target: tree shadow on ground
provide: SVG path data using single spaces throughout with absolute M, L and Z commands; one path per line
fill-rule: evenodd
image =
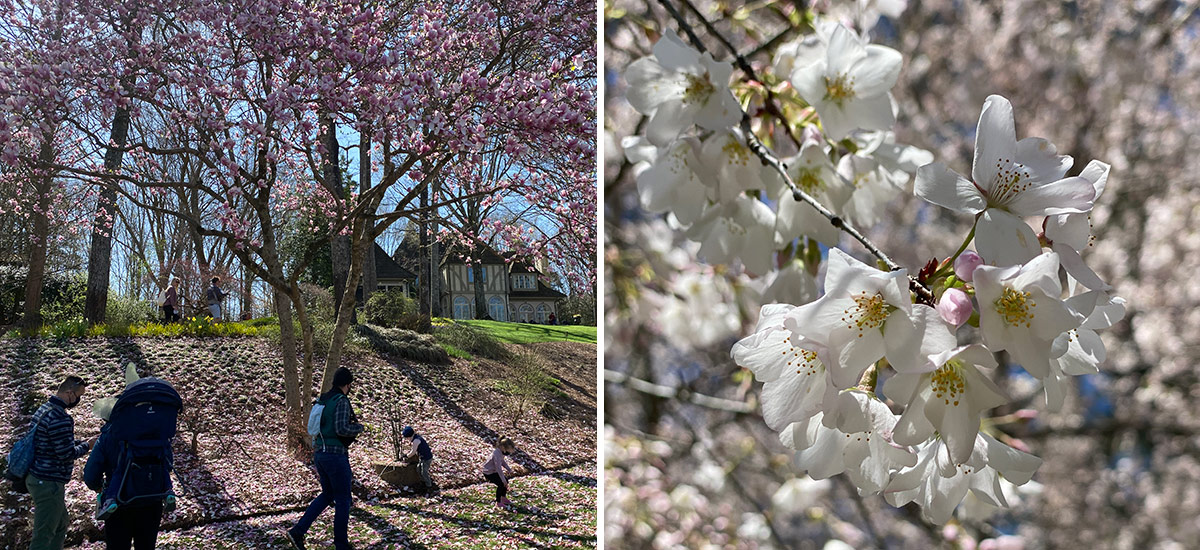
M 466 518 L 425 510 L 412 505 L 389 503 L 376 506 L 459 526 L 467 530 L 484 531 L 499 533 L 516 533 L 535 536 L 554 538 L 583 542 L 594 541 L 594 536 L 577 535 L 542 529 L 537 529 L 516 523 L 508 525 L 486 520 Z M 553 515 L 541 515 L 548 519 L 560 519 Z M 527 541 L 531 544 L 538 544 L 533 541 Z M 527 517 L 523 515 L 519 517 Z
M 386 520 L 361 507 L 352 507 L 351 516 L 364 522 L 378 533 L 381 537 L 381 541 L 366 548 L 369 550 L 382 550 L 391 548 L 391 544 L 399 543 L 402 548 L 407 548 L 425 550 L 427 546 L 412 541 L 408 534 Z
M 389 363 L 429 396 L 431 400 L 469 431 L 490 444 L 494 443 L 498 437 L 498 433 L 478 420 L 472 415 L 460 406 L 447 394 L 414 368 L 405 366 L 394 358 L 389 358 Z M 552 471 L 519 448 L 510 457 L 513 462 L 525 467 L 530 473 L 538 473 L 549 472 L 548 476 L 553 475 Z M 595 478 L 584 478 L 592 480 L 588 486 L 596 486 Z M 573 482 L 577 481 L 565 478 L 559 478 Z

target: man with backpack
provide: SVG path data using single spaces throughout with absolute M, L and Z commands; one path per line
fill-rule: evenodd
M 65 485 L 70 479 L 74 461 L 88 453 L 95 441 L 82 441 L 74 438 L 74 422 L 67 410 L 78 405 L 87 385 L 80 376 L 70 375 L 58 386 L 57 393 L 53 396 L 34 413 L 30 430 L 36 430 L 33 440 L 33 460 L 26 478 L 26 484 L 34 502 L 33 535 L 30 550 L 62 550 L 68 526 L 68 519 L 65 498 Z
M 349 369 L 342 367 L 333 374 L 332 389 L 320 397 L 309 420 L 309 432 L 313 434 L 314 462 L 319 478 L 321 492 L 311 503 L 297 524 L 285 532 L 285 536 L 297 550 L 305 550 L 304 540 L 308 529 L 315 520 L 332 502 L 335 506 L 334 529 L 335 550 L 349 550 L 348 533 L 348 523 L 351 504 L 351 489 L 353 477 L 348 456 L 348 447 L 364 428 L 356 419 L 348 397 L 353 381 L 353 375 Z

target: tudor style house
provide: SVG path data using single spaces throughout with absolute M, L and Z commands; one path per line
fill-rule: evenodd
M 547 324 L 552 314 L 557 317 L 557 305 L 566 295 L 544 284 L 537 276 L 543 272 L 534 266 L 519 262 L 508 265 L 502 256 L 489 248 L 478 252 L 483 269 L 482 276 L 488 315 L 492 320 Z M 443 312 L 450 314 L 456 319 L 475 319 L 475 272 L 454 251 L 449 251 L 443 256 L 441 267 L 443 282 L 442 302 Z

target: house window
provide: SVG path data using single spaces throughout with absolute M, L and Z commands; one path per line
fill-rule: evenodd
M 494 296 L 488 300 L 489 308 L 489 315 L 493 320 L 500 321 L 506 321 L 506 308 L 503 301 L 500 297 Z
M 454 319 L 472 319 L 470 304 L 469 300 L 462 296 L 454 298 Z
M 545 304 L 541 304 L 537 306 L 536 317 L 536 322 L 542 324 L 548 323 L 549 310 Z
M 474 282 L 475 278 L 475 270 L 473 266 L 467 265 L 467 278 L 468 282 Z M 480 278 L 483 283 L 487 283 L 487 271 L 486 267 L 482 269 Z
M 522 304 L 518 310 L 518 321 L 526 323 L 532 322 L 533 318 L 534 310 L 532 306 L 528 304 Z
M 536 277 L 532 274 L 513 274 L 513 290 L 536 290 L 537 288 Z

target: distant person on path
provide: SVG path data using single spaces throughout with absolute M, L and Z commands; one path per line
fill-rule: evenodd
M 553 325 L 557 325 L 557 319 L 555 314 L 554 313 L 550 313 L 548 320 L 548 324 Z
M 34 413 L 30 428 L 38 430 L 34 436 L 34 459 L 26 479 L 27 486 L 34 503 L 33 536 L 29 549 L 34 550 L 59 550 L 63 548 L 68 525 L 68 518 L 65 500 L 65 485 L 70 479 L 74 461 L 88 453 L 95 440 L 85 442 L 74 438 L 74 422 L 67 410 L 78 405 L 86 389 L 86 384 L 80 376 L 70 375 L 58 386 L 57 393 L 53 396 Z
M 412 427 L 407 426 L 402 429 L 402 436 L 409 440 L 413 446 L 413 456 L 419 459 L 418 466 L 418 470 L 422 478 L 424 484 L 423 493 L 427 494 L 433 491 L 434 485 L 430 476 L 429 471 L 433 456 L 430 446 L 426 441 L 423 436 L 416 434 Z
M 173 278 L 167 289 L 163 306 L 164 312 L 164 320 L 168 323 L 179 321 L 179 316 L 176 312 L 178 305 L 178 293 L 177 288 L 179 279 Z
M 515 451 L 515 445 L 510 438 L 500 438 L 490 458 L 483 466 L 483 472 L 486 480 L 496 485 L 496 501 L 497 507 L 505 508 L 513 505 L 506 497 L 508 490 L 508 480 L 504 474 L 505 470 L 510 477 L 513 471 L 507 464 L 504 457 Z
M 219 287 L 219 277 L 214 276 L 211 280 L 212 285 L 206 292 L 206 299 L 211 314 L 215 321 L 222 321 L 222 312 L 221 303 L 226 295 Z
M 321 492 L 311 503 L 297 524 L 285 532 L 286 537 L 297 550 L 305 550 L 305 536 L 312 523 L 332 502 L 335 506 L 334 529 L 335 550 L 349 550 L 348 533 L 348 523 L 351 504 L 351 488 L 353 476 L 348 457 L 348 446 L 365 427 L 357 423 L 348 397 L 353 381 L 353 375 L 349 369 L 341 367 L 334 374 L 331 390 L 320 397 L 317 403 L 324 406 L 320 421 L 320 433 L 314 437 L 314 462 L 319 478 Z
M 171 442 L 176 433 L 178 411 L 183 406 L 178 394 L 166 381 L 155 378 L 138 378 L 130 363 L 133 378 L 119 398 L 110 403 L 108 412 L 97 408 L 96 414 L 107 421 L 85 466 L 83 477 L 87 486 L 99 494 L 100 507 L 95 519 L 103 520 L 107 550 L 129 550 L 131 546 L 137 550 L 154 550 L 163 512 L 172 512 L 176 503 L 170 480 L 173 458 Z

